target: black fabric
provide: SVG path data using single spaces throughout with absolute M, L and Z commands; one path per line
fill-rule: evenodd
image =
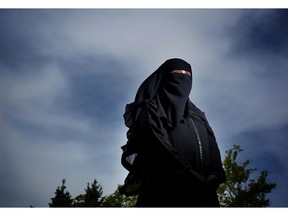
M 169 133 L 170 141 L 172 145 L 184 158 L 192 167 L 196 168 L 196 167 L 198 163 L 198 154 L 196 154 L 197 150 L 197 137 L 195 133 L 191 133 L 192 129 L 189 123 L 189 120 L 185 118 L 180 123 L 180 124 Z M 193 145 L 191 145 L 191 142 L 193 142 Z M 178 141 L 181 140 L 181 142 Z
M 166 72 L 170 72 L 174 70 L 184 70 L 190 72 L 192 72 L 191 65 L 185 61 L 181 59 L 175 58 L 174 59 L 170 59 L 166 61 L 163 65 L 163 70 Z
M 178 127 L 174 128 L 169 134 L 170 139 L 173 146 L 191 166 L 196 171 L 205 175 L 207 169 L 202 162 L 199 154 L 197 153 L 200 151 L 199 146 L 194 128 L 189 118 L 184 118 L 180 123 Z M 209 146 L 208 142 L 207 131 L 204 123 L 198 117 L 194 116 L 193 119 L 194 123 L 197 127 L 197 131 L 201 140 L 202 150 L 201 148 L 203 159 L 204 157 L 206 161 L 205 165 L 209 159 L 209 150 L 207 147 Z
M 193 72 L 192 71 L 190 64 L 185 61 L 181 59 L 174 58 L 166 61 L 153 73 L 142 83 L 137 92 L 135 98 L 134 102 L 126 106 L 126 110 L 124 116 L 126 126 L 130 128 L 136 120 L 143 107 L 143 104 L 147 103 L 148 100 L 156 96 L 159 109 L 158 107 L 157 115 L 166 119 L 169 126 L 174 126 L 178 124 L 183 115 L 184 110 L 187 102 L 190 91 L 192 87 L 192 75 L 191 76 L 180 74 L 173 74 L 169 73 L 174 70 L 185 70 L 189 72 Z
M 170 72 L 174 70 L 184 70 L 192 72 L 191 67 L 188 63 L 180 59 L 169 59 L 146 79 L 138 89 L 134 102 L 127 105 L 124 115 L 125 124 L 129 129 L 127 133 L 128 142 L 123 147 L 122 164 L 129 172 L 124 184 L 120 191 L 127 195 L 132 195 L 139 194 L 138 199 L 137 206 L 173 207 L 180 206 L 219 206 L 216 192 L 217 186 L 225 181 L 225 173 L 223 169 L 220 154 L 213 131 L 209 125 L 204 113 L 193 104 L 189 98 L 189 94 L 192 87 L 192 76 L 185 74 L 171 74 Z M 213 179 L 213 187 L 209 187 L 208 179 Z M 201 141 L 199 145 L 198 136 Z
M 183 117 L 186 106 L 192 86 L 192 76 L 181 74 L 171 74 L 169 69 L 164 75 L 162 79 L 161 87 L 158 91 L 157 97 L 158 99 L 158 108 L 157 115 L 166 119 L 168 127 L 173 127 L 177 126 Z

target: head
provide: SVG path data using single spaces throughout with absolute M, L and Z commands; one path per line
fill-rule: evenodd
M 128 125 L 131 123 L 127 123 L 132 115 L 130 114 L 133 110 L 137 113 L 135 110 L 142 110 L 141 105 L 147 101 L 152 98 L 157 98 L 158 104 L 159 105 L 157 113 L 158 116 L 167 119 L 168 125 L 173 126 L 177 125 L 182 118 L 185 111 L 186 105 L 189 100 L 189 96 L 192 86 L 192 70 L 190 64 L 183 60 L 178 58 L 174 58 L 166 61 L 143 82 L 139 88 L 136 94 L 135 99 L 133 103 L 125 113 L 126 125 Z M 132 118 L 137 119 L 135 116 Z
M 170 59 L 165 62 L 162 66 L 162 71 L 161 82 L 157 90 L 158 94 L 158 98 L 161 104 L 162 109 L 166 113 L 161 112 L 161 116 L 166 116 L 167 121 L 168 119 L 168 124 L 174 126 L 178 124 L 183 117 L 185 112 L 186 106 L 189 99 L 189 95 L 192 87 L 192 70 L 190 64 L 185 61 L 181 59 L 175 58 L 177 59 Z
M 170 59 L 166 61 L 163 65 L 162 73 L 163 73 L 161 84 L 160 88 L 157 90 L 161 91 L 161 88 L 165 89 L 165 91 L 167 91 L 172 94 L 179 96 L 185 97 L 187 99 L 190 93 L 192 86 L 192 70 L 190 64 L 185 61 L 181 59 L 176 58 L 174 59 Z
M 163 71 L 165 71 L 165 73 L 176 71 L 185 71 L 190 73 L 191 74 L 192 72 L 191 65 L 185 61 L 181 59 L 177 58 L 172 58 L 174 59 L 170 59 L 164 62 L 163 67 Z

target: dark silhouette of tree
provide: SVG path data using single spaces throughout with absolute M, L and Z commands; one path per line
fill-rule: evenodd
M 85 207 L 85 194 L 81 194 L 77 196 L 76 196 L 73 201 L 73 207 Z
M 119 192 L 119 187 L 120 189 L 121 185 L 118 185 L 118 186 L 114 193 L 110 195 L 105 198 L 102 204 L 103 207 L 135 207 L 137 199 L 137 196 L 129 196 L 129 197 L 124 195 Z
M 50 208 L 51 207 L 72 207 L 73 199 L 71 199 L 71 197 L 70 193 L 66 190 L 66 186 L 65 185 L 66 181 L 64 178 L 62 181 L 62 186 L 60 187 L 58 186 L 55 193 L 55 197 L 50 199 L 53 202 L 49 203 Z
M 248 159 L 241 163 L 237 161 L 239 153 L 243 151 L 239 145 L 234 145 L 230 150 L 226 151 L 226 155 L 223 162 L 223 166 L 226 172 L 227 178 L 226 183 L 221 185 L 218 190 L 219 199 L 221 206 L 226 207 L 265 207 L 270 205 L 270 200 L 265 196 L 269 193 L 276 187 L 276 183 L 267 183 L 266 179 L 268 175 L 268 171 L 261 171 L 260 176 L 255 179 L 251 177 L 256 168 L 247 168 L 251 161 Z
M 78 195 L 74 200 L 73 206 L 78 207 L 100 207 L 102 204 L 105 197 L 102 197 L 103 191 L 103 189 L 101 185 L 99 184 L 98 183 L 96 179 L 94 179 L 94 181 L 90 184 L 91 183 L 87 183 L 87 187 L 85 190 L 85 192 L 87 193 Z

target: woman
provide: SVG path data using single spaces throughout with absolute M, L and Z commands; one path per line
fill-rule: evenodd
M 124 185 L 119 191 L 129 196 L 138 194 L 138 198 L 136 206 L 143 207 L 219 207 L 219 203 L 216 191 L 219 185 L 225 182 L 226 176 L 222 166 L 221 158 L 214 134 L 206 119 L 205 114 L 201 111 L 190 101 L 189 96 L 192 86 L 192 70 L 190 64 L 181 59 L 170 59 L 165 62 L 141 84 L 136 95 L 134 102 L 126 106 L 126 111 L 124 115 L 125 123 L 128 128 L 127 136 L 128 140 L 124 147 L 123 145 L 122 164 L 129 172 Z

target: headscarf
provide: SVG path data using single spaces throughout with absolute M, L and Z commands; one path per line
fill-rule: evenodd
M 185 61 L 181 59 L 177 58 L 173 58 L 166 61 L 153 73 L 141 84 L 136 94 L 134 102 L 126 106 L 126 110 L 124 116 L 126 126 L 130 128 L 137 119 L 142 110 L 143 106 L 152 98 L 156 98 L 158 106 L 157 116 L 166 120 L 168 126 L 173 127 L 177 125 L 182 118 L 184 114 L 185 108 L 189 99 L 189 94 L 192 87 L 192 73 L 191 65 Z M 190 72 L 191 76 L 187 75 L 179 74 L 170 74 L 174 70 L 184 70 Z

